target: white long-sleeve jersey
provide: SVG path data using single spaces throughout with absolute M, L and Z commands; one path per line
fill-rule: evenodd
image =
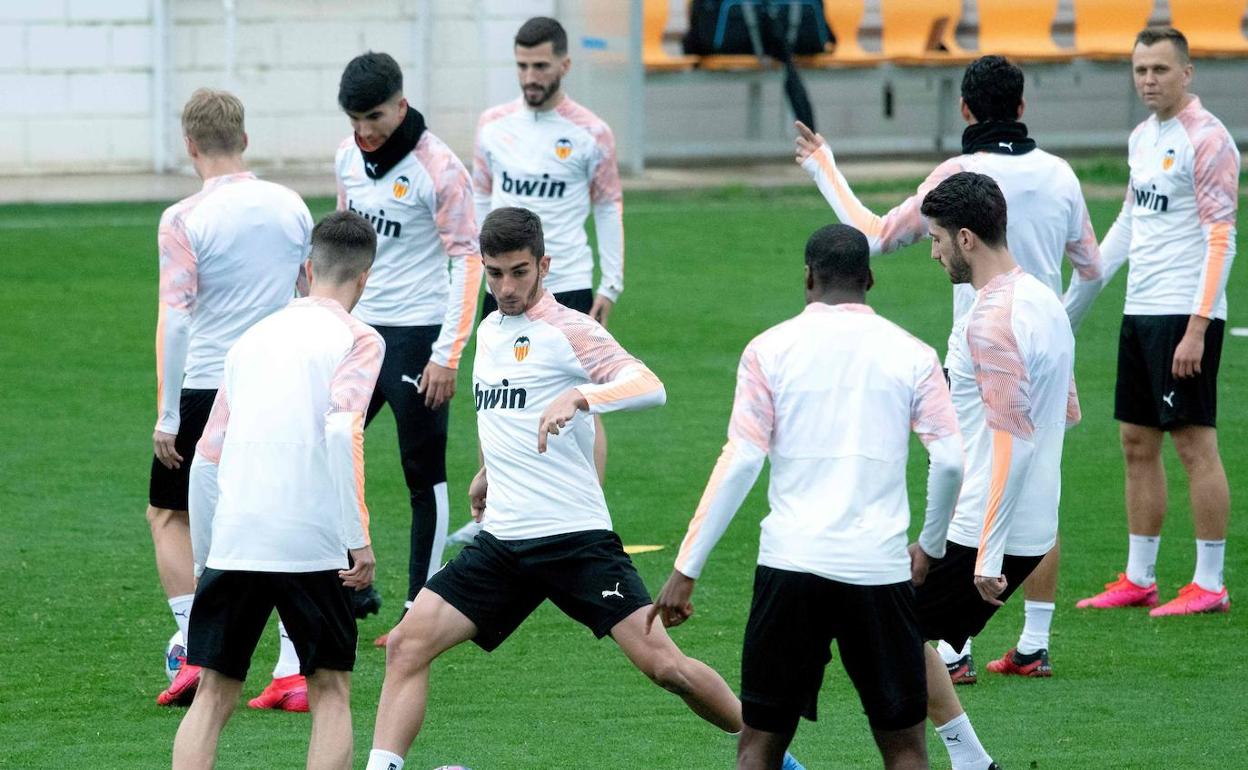
M 1125 315 L 1194 315 L 1214 319 L 1227 318 L 1226 286 L 1236 249 L 1236 223 L 1241 156 L 1233 139 L 1222 123 L 1202 106 L 1198 97 L 1194 97 L 1174 118 L 1161 122 L 1153 115 L 1136 127 L 1129 139 L 1130 181 L 1122 210 L 1101 245 L 1106 263 L 1105 283 L 1129 259 Z
M 1018 268 L 994 278 L 978 291 L 964 330 L 947 356 L 951 390 L 966 449 L 965 477 L 948 535 L 950 541 L 979 550 L 976 575 L 1000 576 L 1003 555 L 1039 556 L 1048 552 L 1056 542 L 1061 482 L 1060 466 L 1065 430 L 1079 421 L 1080 414 L 1073 376 L 1074 340 L 1067 315 L 1053 293 L 1036 279 Z
M 615 302 L 623 290 L 624 250 L 621 189 L 613 134 L 607 124 L 589 110 L 565 97 L 557 107 L 544 111 L 529 109 L 521 98 L 483 112 L 477 127 L 472 174 L 478 223 L 494 208 L 516 206 L 535 211 L 541 218 L 547 254 L 551 256 L 550 271 L 544 281 L 545 288 L 555 293 L 592 288 L 593 256 L 585 230 L 585 222 L 592 209 L 597 241 L 601 279 L 597 293 Z
M 369 545 L 368 512 L 364 499 L 363 422 L 385 351 L 381 335 L 328 298 L 300 298 L 253 326 L 227 354 L 223 381 L 197 449 L 191 472 L 189 508 L 196 568 L 274 572 L 305 572 L 346 568 L 346 550 Z
M 526 313 L 512 317 L 495 310 L 479 324 L 473 374 L 473 390 L 480 445 L 487 473 L 488 488 L 483 529 L 502 540 L 525 539 L 588 530 L 611 529 L 611 521 L 593 460 L 594 429 L 593 414 L 652 407 L 665 403 L 665 389 L 656 376 L 625 350 L 604 328 L 586 315 L 559 305 L 548 290 Z M 538 429 L 541 415 L 550 403 L 573 387 L 579 390 L 589 404 L 589 413 L 580 412 L 556 435 L 550 436 L 545 454 L 538 453 Z
M 377 252 L 365 291 L 352 314 L 369 324 L 384 326 L 442 326 L 432 349 L 431 360 L 444 367 L 457 368 L 474 322 L 482 273 L 470 177 L 462 162 L 446 144 L 426 129 L 411 152 L 382 177 L 373 180 L 365 173 L 363 156 L 352 135 L 342 142 L 337 152 L 338 210 L 353 210 L 372 223 L 377 233 Z
M 253 173 L 243 172 L 206 179 L 201 191 L 167 208 L 161 217 L 158 236 L 160 287 L 156 342 L 158 409 L 156 430 L 176 435 L 180 426 L 180 389 L 216 389 L 220 384 L 226 352 L 250 325 L 285 306 L 296 293 L 296 284 L 309 249 L 312 217 L 300 196 L 286 187 L 257 179 Z
M 766 331 L 747 346 L 738 369 L 735 399 L 726 443 L 683 540 L 675 566 L 683 575 L 698 577 L 710 553 L 754 483 L 766 458 L 770 458 L 769 514 L 763 519 L 758 564 L 779 569 L 804 572 L 851 584 L 886 585 L 910 579 L 907 533 L 910 518 L 906 473 L 910 431 L 918 435 L 930 453 L 926 517 L 919 543 L 930 556 L 944 556 L 946 532 L 962 478 L 962 448 L 954 409 L 935 351 L 864 305 L 811 303 L 802 314 Z

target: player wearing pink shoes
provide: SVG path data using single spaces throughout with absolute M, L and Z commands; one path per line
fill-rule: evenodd
M 1120 337 L 1115 408 L 1125 460 L 1129 549 L 1126 569 L 1099 594 L 1077 602 L 1080 608 L 1153 607 L 1158 603 L 1155 568 L 1167 501 L 1166 478 L 1161 456 L 1164 435 L 1169 432 L 1188 478 L 1197 552 L 1194 578 L 1175 598 L 1149 612 L 1153 617 L 1229 611 L 1229 597 L 1222 578 L 1229 513 L 1229 487 L 1216 443 L 1216 385 L 1227 307 L 1225 288 L 1235 251 L 1240 153 L 1226 128 L 1188 91 L 1193 71 L 1185 37 L 1173 28 L 1145 29 L 1137 37 L 1132 59 L 1136 91 L 1152 115 L 1135 129 L 1129 140 L 1130 183 L 1122 211 L 1100 247 L 1106 263 L 1106 282 L 1124 261 L 1129 261 L 1127 292 Z

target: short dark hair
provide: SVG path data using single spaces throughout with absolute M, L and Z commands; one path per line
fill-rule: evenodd
M 540 217 L 530 210 L 518 207 L 503 207 L 490 212 L 481 225 L 479 234 L 481 253 L 487 256 L 495 256 L 527 248 L 534 257 L 539 259 L 546 254 Z
M 945 179 L 924 198 L 921 207 L 921 213 L 952 234 L 964 228 L 976 234 L 986 246 L 999 247 L 1006 244 L 1007 217 L 1007 205 L 1004 196 L 996 182 L 989 176 L 972 172 L 960 172 Z
M 816 285 L 823 289 L 839 289 L 866 292 L 871 282 L 869 263 L 870 250 L 866 236 L 855 228 L 842 224 L 829 224 L 815 231 L 807 241 L 805 249 L 805 263 L 808 267 Z
M 402 91 L 403 83 L 402 71 L 394 58 L 385 53 L 369 51 L 352 59 L 343 71 L 339 84 L 338 101 L 341 108 L 349 112 L 365 112 L 385 102 Z
M 1141 31 L 1136 37 L 1134 46 L 1139 45 L 1151 46 L 1163 41 L 1170 41 L 1176 49 L 1182 63 L 1186 64 L 1190 62 L 1190 53 L 1187 39 L 1182 32 L 1173 27 L 1167 26 L 1165 27 L 1148 27 Z
M 557 56 L 563 56 L 567 54 L 568 48 L 568 40 L 566 31 L 557 20 L 547 17 L 534 17 L 525 22 L 520 28 L 515 37 L 514 44 L 521 47 L 532 48 L 548 42 L 552 44 L 553 53 Z
M 376 249 L 377 237 L 373 226 L 359 214 L 349 210 L 331 212 L 317 223 L 312 232 L 310 257 L 315 277 L 330 284 L 342 284 L 354 280 L 372 266 Z
M 961 96 L 973 116 L 978 122 L 994 121 L 1017 121 L 1024 90 L 1024 75 L 1019 67 L 1004 57 L 996 55 L 988 55 L 976 59 L 965 70 L 961 84 Z

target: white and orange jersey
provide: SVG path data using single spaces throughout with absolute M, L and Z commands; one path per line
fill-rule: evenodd
M 1135 129 L 1129 139 L 1130 182 L 1122 211 L 1102 244 L 1107 266 L 1106 282 L 1126 259 L 1130 259 L 1124 314 L 1130 315 L 1192 315 L 1225 320 L 1227 311 L 1225 290 L 1236 248 L 1236 223 L 1241 156 L 1233 139 L 1223 124 L 1194 98 L 1171 120 L 1159 121 L 1152 115 Z
M 192 464 L 189 504 L 196 568 L 274 572 L 305 572 L 346 568 L 348 550 L 369 544 L 367 508 L 364 499 L 363 424 L 384 354 L 384 341 L 375 330 L 347 313 L 336 301 L 318 297 L 299 298 L 260 322 L 243 335 L 227 355 L 224 378 Z
M 1018 267 L 993 279 L 978 291 L 965 328 L 948 354 L 950 386 L 965 444 L 966 458 L 965 478 L 948 536 L 951 542 L 979 549 L 976 575 L 999 576 L 1003 555 L 1041 556 L 1056 543 L 1061 482 L 1060 466 L 1065 430 L 1081 419 L 1073 377 L 1074 337 L 1061 303 L 1047 287 Z
M 881 217 L 876 215 L 859 201 L 837 167 L 832 151 L 826 144 L 803 163 L 803 168 L 810 174 L 842 223 L 855 227 L 867 235 L 872 254 L 890 253 L 928 236 L 927 223 L 920 210 L 924 197 L 946 178 L 962 171 L 981 173 L 993 178 L 1001 189 L 1008 207 L 1007 242 L 1018 264 L 1063 299 L 1072 325 L 1076 329 L 1098 294 L 1102 270 L 1100 254 L 1078 178 L 1065 160 L 1039 149 L 1017 155 L 980 152 L 950 158 L 933 170 L 913 195 Z M 968 285 L 954 285 L 953 324 L 957 331 L 974 301 L 975 291 Z M 1069 289 L 1063 296 L 1061 260 L 1064 254 L 1074 269 Z
M 727 442 L 694 515 L 676 561 L 676 570 L 697 579 L 710 553 L 757 478 L 766 458 L 770 457 L 769 514 L 763 519 L 758 563 L 772 568 L 804 572 L 850 584 L 881 585 L 907 581 L 911 575 L 906 539 L 910 516 L 906 477 L 910 432 L 918 434 L 930 453 L 927 512 L 920 544 L 931 556 L 944 556 L 946 531 L 962 477 L 961 441 L 950 395 L 934 350 L 863 305 L 813 303 L 800 315 L 766 331 L 749 344 L 741 359 Z
M 479 441 L 487 472 L 488 490 L 483 522 L 484 530 L 503 540 L 525 539 L 588 530 L 611 529 L 611 521 L 596 471 L 593 456 L 594 414 L 647 408 L 665 403 L 665 387 L 643 363 L 625 351 L 603 327 L 586 315 L 558 304 L 548 290 L 526 313 L 512 317 L 495 310 L 479 324 L 473 374 L 473 395 L 477 416 Z M 579 412 L 557 435 L 549 436 L 546 453 L 538 453 L 538 428 L 542 412 L 558 397 L 573 388 L 579 390 L 589 404 L 589 413 Z
M 584 224 L 593 209 L 601 278 L 597 293 L 615 302 L 623 289 L 624 251 L 622 212 L 622 193 L 613 134 L 607 124 L 589 110 L 565 97 L 557 107 L 542 112 L 528 108 L 521 98 L 485 111 L 478 122 L 472 173 L 479 221 L 494 208 L 513 206 L 529 209 L 540 215 L 547 254 L 551 256 L 551 267 L 543 285 L 553 293 L 592 288 L 593 259 Z
M 411 152 L 381 178 L 371 180 L 364 170 L 364 158 L 352 135 L 342 142 L 336 156 L 339 210 L 352 210 L 372 223 L 377 233 L 377 252 L 366 288 L 352 314 L 369 324 L 400 327 L 442 325 L 430 358 L 439 365 L 457 368 L 474 322 L 482 272 L 470 177 L 465 166 L 446 144 L 426 129 Z
M 295 294 L 296 284 L 309 249 L 312 220 L 308 208 L 296 193 L 278 184 L 259 180 L 249 171 L 206 179 L 201 191 L 167 208 L 161 217 L 158 235 L 160 287 L 156 345 L 158 404 L 157 430 L 175 435 L 180 425 L 180 389 L 214 389 L 219 386 L 225 354 L 246 329 L 262 318 L 286 305 Z

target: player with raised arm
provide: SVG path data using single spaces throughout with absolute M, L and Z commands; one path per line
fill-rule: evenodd
M 1125 463 L 1125 492 L 1129 542 L 1126 570 L 1101 593 L 1077 602 L 1080 608 L 1155 606 L 1158 601 L 1155 569 L 1167 502 L 1167 481 L 1161 453 L 1164 436 L 1169 433 L 1187 476 L 1196 541 L 1196 563 L 1193 578 L 1173 599 L 1149 613 L 1160 616 L 1229 611 L 1230 599 L 1222 577 L 1230 510 L 1229 487 L 1217 444 L 1216 417 L 1218 371 L 1227 310 L 1226 286 L 1235 252 L 1241 156 L 1229 131 L 1189 91 L 1193 70 L 1185 36 L 1173 28 L 1145 29 L 1137 37 L 1132 56 L 1134 82 L 1139 97 L 1152 114 L 1134 130 L 1129 139 L 1130 181 L 1121 213 L 1102 243 L 1109 279 L 1125 260 L 1129 262 L 1126 298 L 1120 334 L 1114 416 L 1118 420 Z
M 195 570 L 199 577 L 190 629 L 189 661 L 203 669 L 197 696 L 178 729 L 173 752 L 174 769 L 213 767 L 219 735 L 235 708 L 256 644 L 275 607 L 288 630 L 306 680 L 312 722 L 307 764 L 308 768 L 350 768 L 352 752 L 350 676 L 356 653 L 357 629 L 348 590 L 368 587 L 375 569 L 364 498 L 363 421 L 383 357 L 384 343 L 376 331 L 349 314 L 367 282 L 377 240 L 372 224 L 349 212 L 333 212 L 315 227 L 307 269 L 311 292 L 251 327 L 228 352 L 221 383 L 191 470 L 190 509 Z
M 962 137 L 962 154 L 940 164 L 908 199 L 881 217 L 868 210 L 855 196 L 837 167 L 832 150 L 821 136 L 798 124 L 797 160 L 813 179 L 842 222 L 854 225 L 867 234 L 873 255 L 892 252 L 927 236 L 927 225 L 920 211 L 922 198 L 944 179 L 959 171 L 973 171 L 993 177 L 1004 194 L 1010 210 L 1008 237 L 1010 248 L 1020 267 L 1062 297 L 1072 326 L 1076 329 L 1099 292 L 1101 271 L 1099 252 L 1078 180 L 1066 161 L 1039 148 L 1021 120 L 1025 109 L 1023 71 L 1002 56 L 984 56 L 969 64 L 962 79 L 960 109 L 967 126 Z M 991 672 L 1039 677 L 1052 675 L 1048 652 L 1057 585 L 1059 553 L 1057 545 L 1024 585 L 1025 623 L 1016 646 L 987 665 Z M 974 683 L 976 675 L 969 640 L 960 651 L 943 642 L 939 647 L 953 679 L 960 684 Z M 961 334 L 975 293 L 969 286 L 956 284 L 953 288 L 953 322 L 948 349 L 953 350 L 953 338 Z M 1070 286 L 1063 295 L 1061 259 L 1064 253 L 1073 267 Z
M 474 320 L 481 277 L 470 176 L 464 165 L 446 144 L 427 129 L 424 117 L 404 98 L 402 72 L 392 56 L 370 51 L 351 60 L 342 73 L 337 101 L 350 120 L 354 132 L 339 147 L 335 160 L 338 188 L 338 209 L 355 211 L 372 223 L 378 236 L 377 258 L 367 289 L 352 314 L 376 328 L 388 346 L 366 424 L 388 403 L 395 417 L 402 468 L 411 503 L 409 578 L 405 608 L 440 563 L 449 521 L 445 460 L 448 426 L 448 402 L 455 395 L 458 366 Z M 356 607 L 359 614 L 375 610 L 375 605 Z M 384 635 L 374 643 L 384 646 Z
M 474 517 L 483 520 L 484 530 L 428 582 L 401 623 L 390 633 L 385 673 L 368 770 L 400 770 L 426 715 L 430 663 L 445 651 L 470 639 L 487 652 L 497 648 L 546 598 L 601 639 L 609 634 L 633 664 L 658 685 L 680 696 L 694 712 L 726 732 L 741 730 L 741 704 L 718 673 L 681 652 L 661 627 L 645 628 L 650 595 L 612 527 L 592 456 L 595 413 L 657 407 L 665 402 L 664 384 L 591 317 L 558 304 L 543 282 L 550 265 L 538 215 L 519 207 L 491 211 L 481 226 L 481 248 L 487 278 L 499 305 L 479 325 L 473 373 L 473 390 L 484 464 L 469 487 Z
M 195 588 L 188 516 L 188 479 L 191 462 L 221 380 L 226 351 L 254 323 L 285 306 L 295 293 L 312 228 L 312 218 L 302 199 L 289 188 L 257 179 L 246 167 L 242 155 L 247 146 L 243 104 L 228 92 L 199 88 L 184 105 L 181 120 L 187 154 L 204 186 L 199 192 L 167 208 L 161 216 L 158 237 L 160 286 L 156 349 L 158 416 L 154 431 L 147 515 L 155 548 L 157 570 L 180 632 L 186 641 Z M 159 705 L 183 705 L 192 700 L 200 670 L 182 660 L 172 684 L 156 698 Z M 294 648 L 283 638 L 275 678 L 293 676 L 285 682 L 293 694 L 303 687 Z
M 867 239 L 851 226 L 837 224 L 820 228 L 806 242 L 805 311 L 755 337 L 741 357 L 727 441 L 691 522 L 672 573 L 649 614 L 669 626 L 684 622 L 694 612 L 690 597 L 708 556 L 749 492 L 767 459 L 771 462 L 770 512 L 763 521 L 752 603 L 742 658 L 742 706 L 745 725 L 738 748 L 738 769 L 777 769 L 803 715 L 812 721 L 832 639 L 837 641 L 843 665 L 855 685 L 887 768 L 927 768 L 924 723 L 927 699 L 924 650 L 910 581 L 922 582 L 925 559 L 907 554 L 906 532 L 911 518 L 905 478 L 911 431 L 919 436 L 930 454 L 926 517 L 917 548 L 934 558 L 944 555 L 946 532 L 962 478 L 962 447 L 953 406 L 935 350 L 874 313 L 864 300 L 872 284 Z

